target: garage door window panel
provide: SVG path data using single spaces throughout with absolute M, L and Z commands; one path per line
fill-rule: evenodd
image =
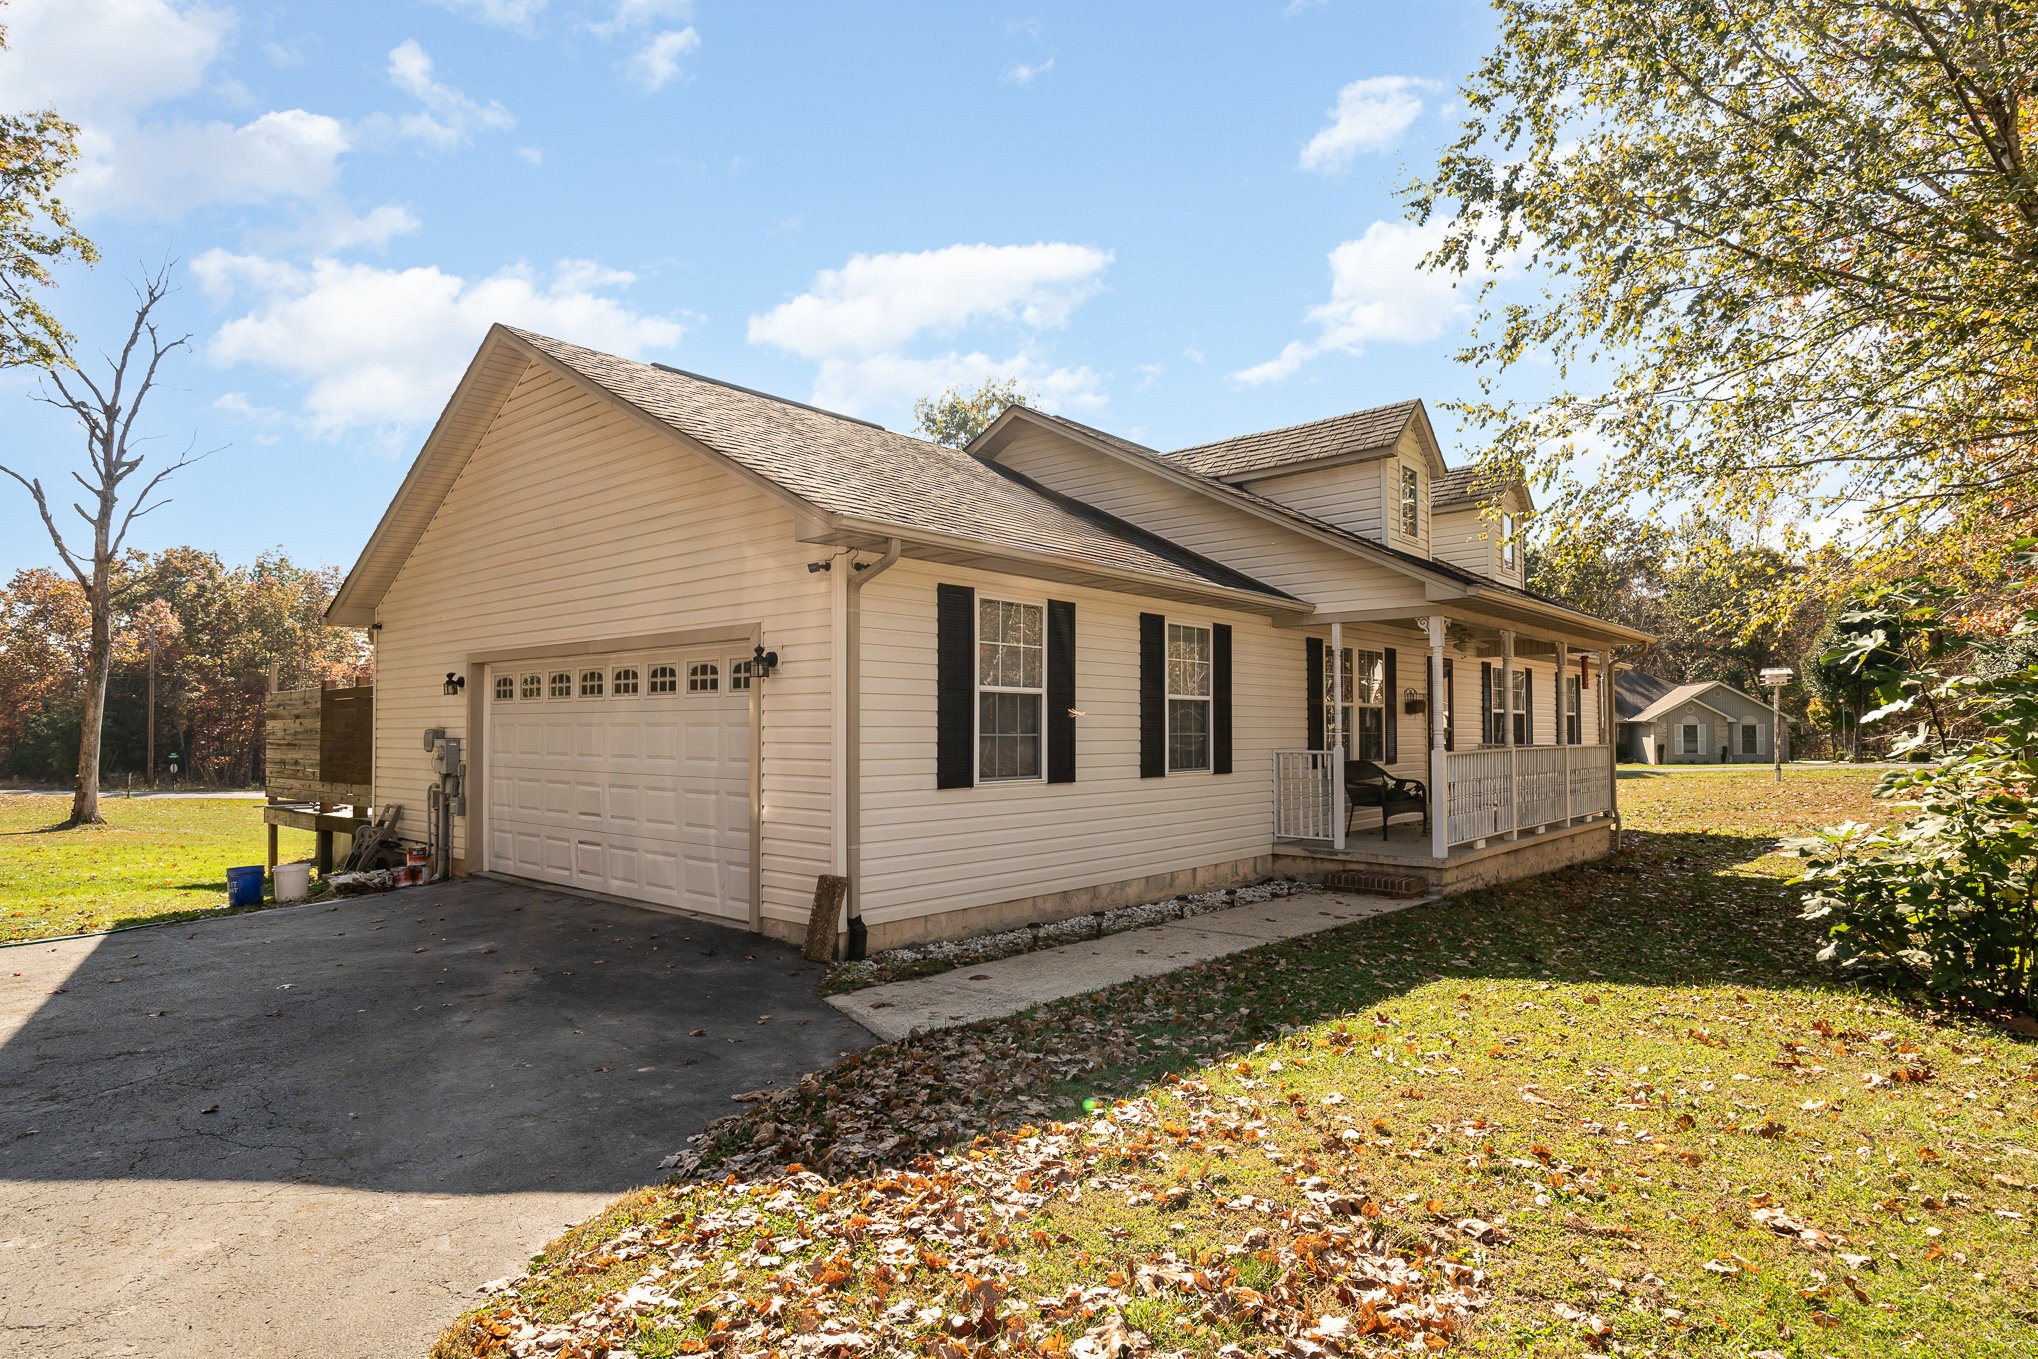
M 648 674 L 648 692 L 653 695 L 668 695 L 676 693 L 678 689 L 678 674 L 676 666 L 666 665 L 652 666 Z
M 687 692 L 695 695 L 719 693 L 719 670 L 717 664 L 713 662 L 692 663 L 688 669 Z
M 494 699 L 499 702 L 506 702 L 515 700 L 515 680 L 513 676 L 504 675 L 494 678 Z
M 612 694 L 616 697 L 625 697 L 638 695 L 640 681 L 638 669 L 632 667 L 625 667 L 614 670 Z
M 603 696 L 605 685 L 605 672 L 601 670 L 586 670 L 581 673 L 580 682 L 580 696 L 584 698 L 598 698 Z
M 1035 780 L 1042 776 L 1042 741 L 1045 683 L 1045 612 L 1043 604 L 980 599 L 978 615 L 978 778 L 981 782 Z
M 548 691 L 550 699 L 569 699 L 573 697 L 573 677 L 571 671 L 556 671 L 549 674 Z

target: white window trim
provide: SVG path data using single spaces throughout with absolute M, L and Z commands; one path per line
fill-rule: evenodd
M 1215 751 L 1214 700 L 1216 669 L 1214 625 L 1208 622 L 1182 621 L 1163 617 L 1163 749 L 1166 774 L 1209 774 L 1213 772 Z M 1177 694 L 1172 688 L 1167 673 L 1168 631 L 1175 628 L 1192 629 L 1205 633 L 1209 644 L 1211 693 L 1205 695 Z M 1173 760 L 1172 705 L 1178 701 L 1203 703 L 1206 709 L 1205 732 L 1206 763 L 1200 766 L 1176 766 Z
M 1051 661 L 1047 624 L 1047 598 L 979 592 L 975 596 L 972 614 L 972 683 L 971 706 L 972 740 L 971 744 L 973 784 L 977 786 L 1002 786 L 1045 783 L 1047 772 L 1047 710 L 1046 683 Z M 1037 689 L 1014 686 L 986 685 L 981 682 L 982 606 L 986 602 L 1037 607 L 1041 614 L 1042 661 L 1041 684 Z M 988 693 L 1038 694 L 1040 702 L 1040 716 L 1038 773 L 1030 776 L 985 777 L 981 769 L 982 741 L 981 719 L 982 713 L 981 694 Z
M 1404 536 L 1416 541 L 1421 539 L 1421 470 L 1400 462 L 1399 466 L 1400 478 L 1396 488 L 1397 525 Z

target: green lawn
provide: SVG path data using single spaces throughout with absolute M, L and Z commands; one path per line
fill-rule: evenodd
M 104 799 L 105 826 L 51 830 L 69 814 L 69 797 L 0 795 L 0 941 L 44 938 L 224 911 L 228 866 L 266 863 L 266 831 L 259 801 L 243 799 Z M 308 831 L 282 830 L 281 855 L 286 861 L 311 855 L 314 837 Z
M 2027 1355 L 2038 1351 L 2038 1043 L 1852 986 L 1815 965 L 1773 839 L 1832 819 L 1887 816 L 1860 770 L 1792 771 L 1779 791 L 1755 770 L 1624 777 L 1629 844 L 1617 858 L 857 1056 L 722 1123 L 686 1180 L 637 1191 L 548 1248 L 511 1290 L 448 1330 L 434 1355 L 505 1354 L 568 1322 L 555 1353 L 879 1355 L 1328 1355 L 1433 1349 L 1472 1354 Z

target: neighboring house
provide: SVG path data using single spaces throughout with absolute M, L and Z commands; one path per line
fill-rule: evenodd
M 1637 671 L 1621 671 L 1615 687 L 1621 757 L 1649 764 L 1700 763 L 1769 763 L 1773 757 L 1771 708 L 1766 702 L 1716 680 L 1678 685 Z M 1787 726 L 1784 735 L 1784 758 L 1788 759 L 1789 736 Z
M 421 735 L 438 728 L 466 740 L 467 798 L 452 826 L 457 871 L 489 872 L 696 912 L 787 938 L 803 934 L 820 875 L 842 875 L 874 948 L 1292 873 L 1394 873 L 1439 888 L 1495 881 L 1606 853 L 1614 837 L 1610 653 L 1647 637 L 1529 594 L 1505 577 L 1433 558 L 1437 485 L 1451 478 L 1419 402 L 1166 453 L 1025 407 L 1010 410 L 963 452 L 790 401 L 500 326 L 491 331 L 329 611 L 333 623 L 374 628 L 377 673 L 375 800 L 406 805 L 405 834 L 417 839 L 433 771 Z M 1407 815 L 1384 840 L 1376 808 L 1348 824 L 1335 751 L 1365 756 L 1433 790 L 1433 825 Z

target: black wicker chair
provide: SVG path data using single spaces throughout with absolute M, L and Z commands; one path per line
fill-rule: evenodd
M 1382 810 L 1381 832 L 1383 840 L 1388 838 L 1390 820 L 1393 816 L 1411 812 L 1420 812 L 1425 833 L 1430 826 L 1430 810 L 1426 787 L 1421 781 L 1396 777 L 1374 762 L 1366 760 L 1347 760 L 1345 766 L 1344 779 L 1348 805 L 1347 834 L 1359 807 L 1374 807 Z

